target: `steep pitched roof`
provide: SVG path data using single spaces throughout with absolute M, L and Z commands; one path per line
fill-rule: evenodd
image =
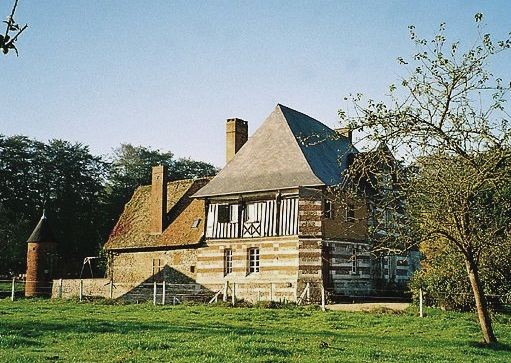
M 279 104 L 254 134 L 227 165 L 203 188 L 193 196 L 198 197 L 215 196 L 260 191 L 286 189 L 305 186 L 336 185 L 342 180 L 342 172 L 346 167 L 348 154 L 356 151 L 347 138 L 339 135 L 335 131 L 318 121 L 304 114 Z
M 168 192 L 167 197 L 167 209 L 168 225 L 161 234 L 150 234 L 150 202 L 151 186 L 142 186 L 136 189 L 131 199 L 127 204 L 104 247 L 107 250 L 118 250 L 173 247 L 199 244 L 203 238 L 205 215 L 205 204 L 203 200 L 192 199 L 191 196 L 208 182 L 208 178 L 194 180 L 180 180 L 167 183 Z M 199 220 L 198 225 L 192 226 L 195 220 Z
M 44 212 L 43 211 L 43 215 L 28 239 L 26 242 L 33 243 L 56 242 L 54 235 L 49 224 L 49 222 Z

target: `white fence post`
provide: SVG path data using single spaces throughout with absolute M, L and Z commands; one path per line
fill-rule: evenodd
M 61 279 L 63 278 L 59 279 L 59 283 L 58 296 L 61 300 L 63 296 L 63 279 Z
M 323 284 L 321 287 L 321 305 L 322 311 L 325 311 L 326 310 L 325 303 L 325 290 Z
M 112 299 L 113 299 L 113 279 L 110 279 L 109 290 L 109 298 Z
M 227 302 L 228 288 L 228 281 L 225 281 L 224 283 L 223 300 L 225 302 Z
M 82 302 L 83 296 L 83 281 L 84 280 L 80 279 L 79 290 L 79 301 Z
M 163 281 L 162 292 L 162 305 L 165 305 L 166 299 L 166 283 L 167 282 Z
M 11 296 L 11 301 L 14 301 L 15 297 L 15 277 L 12 278 Z
M 157 285 L 156 280 L 153 284 L 153 305 L 156 305 L 157 287 Z
M 233 281 L 231 289 L 232 297 L 232 305 L 234 306 L 236 303 L 236 283 L 234 282 Z
M 419 315 L 422 319 L 424 317 L 423 310 L 423 292 L 422 288 L 420 288 L 419 293 Z
M 307 282 L 306 287 L 306 295 L 307 303 L 310 303 L 310 284 L 311 283 Z

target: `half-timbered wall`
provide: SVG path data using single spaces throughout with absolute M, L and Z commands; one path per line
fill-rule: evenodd
M 233 238 L 249 238 L 298 235 L 298 198 L 297 197 L 287 198 L 250 202 L 242 204 L 216 203 L 211 203 L 208 210 L 206 236 L 208 238 L 218 239 Z M 230 216 L 229 220 L 225 222 L 220 221 L 219 214 L 220 208 L 224 208 L 229 205 Z

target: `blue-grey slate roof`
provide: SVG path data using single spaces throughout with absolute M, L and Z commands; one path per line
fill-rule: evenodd
M 193 197 L 205 197 L 254 192 L 290 189 L 302 186 L 312 186 L 335 185 L 341 182 L 347 163 L 348 154 L 357 152 L 348 139 L 311 117 L 282 105 L 278 104 L 274 110 L 228 164 L 205 186 L 196 193 Z

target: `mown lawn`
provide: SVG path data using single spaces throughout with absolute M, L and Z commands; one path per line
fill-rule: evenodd
M 67 362 L 264 362 L 354 362 L 381 361 L 410 362 L 511 362 L 511 315 L 500 314 L 495 317 L 496 334 L 502 343 L 492 348 L 483 348 L 479 343 L 480 335 L 474 315 L 427 310 L 428 316 L 423 319 L 416 317 L 413 311 L 400 314 L 332 312 L 323 312 L 309 308 L 278 309 L 234 308 L 215 306 L 185 306 L 117 305 L 37 300 L 20 300 L 13 302 L 6 299 L 0 301 L 0 362 L 62 361 Z

